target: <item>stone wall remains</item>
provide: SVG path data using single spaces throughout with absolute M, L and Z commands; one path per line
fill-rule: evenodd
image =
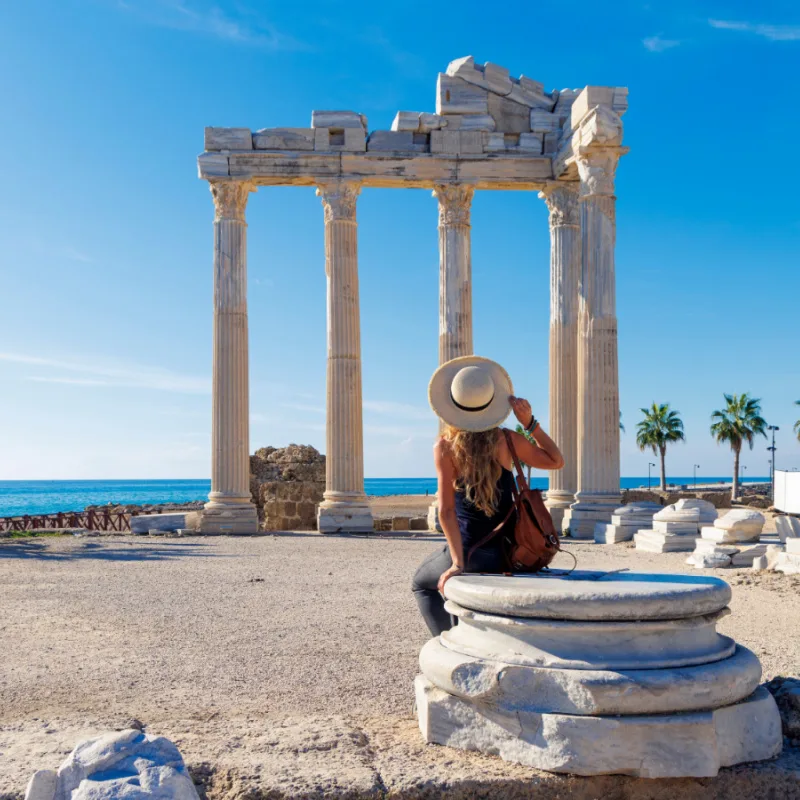
M 325 456 L 310 446 L 291 444 L 285 448 L 264 447 L 250 457 L 250 486 L 253 501 L 257 508 L 260 529 L 267 531 L 316 530 L 316 506 L 322 501 L 325 488 Z

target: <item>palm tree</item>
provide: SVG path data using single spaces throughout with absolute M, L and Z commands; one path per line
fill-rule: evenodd
M 636 442 L 642 452 L 649 448 L 656 454 L 660 456 L 661 491 L 666 491 L 665 457 L 667 445 L 672 442 L 685 441 L 684 429 L 679 412 L 670 409 L 669 404 L 658 404 L 654 402 L 650 408 L 641 408 L 644 418 L 637 425 L 637 431 Z
M 800 419 L 794 423 L 793 429 L 797 437 L 798 441 L 800 441 Z M 795 401 L 795 405 L 800 406 L 800 400 Z
M 711 417 L 713 421 L 709 431 L 718 443 L 728 442 L 734 454 L 734 466 L 731 499 L 737 500 L 739 492 L 739 470 L 740 454 L 743 442 L 747 442 L 752 451 L 755 435 L 762 435 L 766 438 L 766 421 L 761 415 L 760 400 L 752 398 L 746 393 L 739 395 L 724 395 L 726 405 L 724 409 L 714 411 Z

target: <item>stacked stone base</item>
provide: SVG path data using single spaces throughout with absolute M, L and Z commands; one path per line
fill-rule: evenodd
M 730 587 L 719 579 L 573 572 L 571 577 L 543 576 L 510 577 L 469 575 L 453 578 L 446 584 L 447 609 L 459 623 L 423 647 L 415 689 L 420 729 L 426 741 L 491 754 L 543 770 L 582 775 L 622 774 L 645 778 L 714 777 L 722 766 L 770 758 L 780 753 L 783 742 L 780 715 L 773 698 L 760 684 L 761 668 L 756 655 L 716 632 L 716 622 L 729 612 Z
M 694 550 L 698 538 L 695 531 L 695 535 L 669 533 L 655 530 L 645 530 L 637 532 L 633 537 L 638 550 L 655 553 L 678 552 L 688 552 Z
M 343 503 L 329 504 L 324 503 L 320 505 L 317 511 L 317 527 L 320 533 L 370 533 L 374 531 L 374 522 L 371 509 L 366 502 L 362 503 L 347 504 Z
M 256 509 L 254 505 L 247 503 L 237 506 L 224 506 L 210 503 L 198 514 L 198 532 L 205 534 L 232 535 L 244 535 L 257 533 L 259 524 Z
M 632 540 L 637 531 L 649 528 L 652 524 L 653 517 L 661 508 L 659 504 L 643 502 L 629 504 L 615 510 L 610 524 L 597 523 L 594 532 L 595 542 L 599 544 L 613 544 Z

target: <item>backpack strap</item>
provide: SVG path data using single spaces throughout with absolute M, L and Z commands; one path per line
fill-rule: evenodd
M 520 493 L 530 490 L 524 476 L 523 468 L 515 449 L 511 433 L 508 429 L 503 428 L 502 431 L 508 448 L 512 457 L 517 474 L 517 483 Z

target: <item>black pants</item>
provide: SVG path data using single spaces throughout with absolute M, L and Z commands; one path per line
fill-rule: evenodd
M 452 566 L 452 561 L 449 548 L 446 544 L 441 551 L 436 551 L 424 560 L 415 573 L 412 584 L 412 590 L 423 618 L 432 635 L 436 636 L 454 626 L 454 620 L 444 609 L 444 599 L 437 589 L 439 579 L 444 572 Z M 502 554 L 496 549 L 479 549 L 474 550 L 469 563 L 469 573 L 501 573 L 504 568 Z

